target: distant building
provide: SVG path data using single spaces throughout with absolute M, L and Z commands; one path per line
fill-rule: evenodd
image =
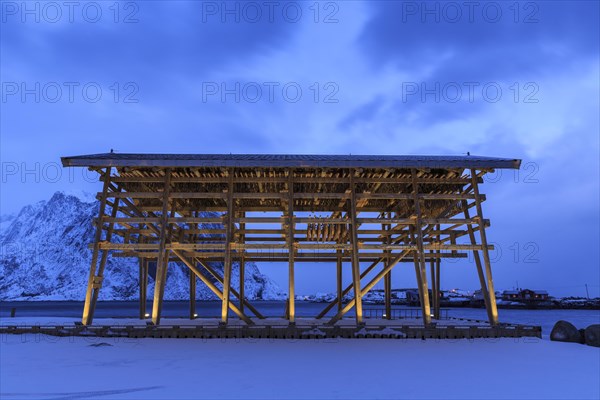
M 542 290 L 519 289 L 517 290 L 505 290 L 502 294 L 502 300 L 506 301 L 521 302 L 528 302 L 547 301 L 549 297 L 548 291 Z

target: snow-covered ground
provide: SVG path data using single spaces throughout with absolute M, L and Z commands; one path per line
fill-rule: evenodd
M 552 342 L 535 338 L 459 340 L 359 339 L 312 340 L 202 339 L 118 339 L 73 337 L 61 338 L 39 335 L 4 335 L 0 342 L 0 399 L 125 399 L 262 398 L 273 399 L 332 398 L 355 399 L 365 398 L 524 399 L 598 399 L 600 395 L 600 349 L 578 344 Z

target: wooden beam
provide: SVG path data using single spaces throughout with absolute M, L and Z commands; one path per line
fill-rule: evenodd
M 226 221 L 226 231 L 225 254 L 224 267 L 223 292 L 221 314 L 221 324 L 227 324 L 228 320 L 228 314 L 230 299 L 231 279 L 232 257 L 233 227 L 234 215 L 233 216 L 234 208 L 234 200 L 233 193 L 234 189 L 233 170 L 229 170 L 228 184 L 227 201 L 228 211 Z
M 147 288 L 148 284 L 148 259 L 140 257 L 139 260 L 139 319 L 146 319 Z
M 352 255 L 352 273 L 354 296 L 356 307 L 355 312 L 356 324 L 360 326 L 363 322 L 362 295 L 360 284 L 360 261 L 359 254 L 357 217 L 356 202 L 356 190 L 353 178 L 354 173 L 352 170 L 350 178 L 350 187 L 351 191 L 350 208 L 351 233 Z
M 171 170 L 166 168 L 163 182 L 162 203 L 162 213 L 160 217 L 160 224 L 159 245 L 157 261 L 157 266 L 154 293 L 153 307 L 152 314 L 152 323 L 157 326 L 160 322 L 166 277 L 167 273 L 169 258 L 169 254 L 170 250 L 166 250 L 166 246 L 168 226 L 169 203 Z
M 392 288 L 391 279 L 391 269 L 384 277 L 384 296 L 385 318 L 391 321 L 391 292 Z M 384 265 L 387 267 L 390 261 L 389 255 L 391 250 L 385 250 L 386 255 L 388 256 L 384 261 Z M 388 234 L 384 239 L 387 246 L 391 245 L 391 238 Z M 382 228 L 387 231 L 392 227 L 389 225 L 383 225 Z
M 245 250 L 242 249 L 240 253 L 239 268 L 239 307 L 242 313 L 244 312 L 245 294 Z M 239 223 L 239 240 L 241 244 L 245 244 L 246 239 L 245 228 L 245 223 Z M 244 217 L 246 213 L 242 211 L 240 216 Z
M 189 273 L 189 290 L 190 294 L 189 301 L 189 315 L 191 320 L 195 319 L 196 317 L 196 279 L 197 279 L 194 273 L 190 270 Z
M 350 283 L 342 292 L 340 297 L 338 294 L 337 298 L 330 302 L 316 317 L 318 319 L 324 317 L 334 306 L 340 302 L 342 298 L 351 291 L 355 283 Z M 375 268 L 379 263 L 384 260 L 380 258 L 373 261 L 372 264 L 363 271 L 360 276 L 360 279 L 364 278 L 367 274 Z
M 475 196 L 476 207 L 478 220 L 481 222 L 479 231 L 480 237 L 483 248 L 482 252 L 485 266 L 487 285 L 487 290 L 489 298 L 490 320 L 490 324 L 494 326 L 498 324 L 498 314 L 496 302 L 494 286 L 492 276 L 491 263 L 487 246 L 487 240 L 483 215 L 476 171 L 475 169 L 471 169 L 472 184 Z
M 424 255 L 423 234 L 422 218 L 420 205 L 419 190 L 419 185 L 417 179 L 417 173 L 415 169 L 412 169 L 411 172 L 413 180 L 413 184 L 414 206 L 416 214 L 416 223 L 415 227 L 417 235 L 417 241 L 419 260 L 419 273 L 421 277 L 422 296 L 421 303 L 424 325 L 427 326 L 431 323 L 431 313 L 429 299 Z
M 358 296 L 359 298 L 367 294 L 383 277 L 397 265 L 399 261 L 409 253 L 409 251 L 404 251 L 399 255 L 390 263 L 386 266 L 363 288 L 361 292 L 361 296 Z M 332 325 L 339 321 L 350 309 L 355 306 L 357 296 L 355 297 L 339 312 L 332 318 L 327 322 L 328 325 Z
M 336 276 L 337 298 L 338 312 L 342 310 L 343 304 L 343 297 L 342 288 L 343 282 L 342 277 L 343 272 L 342 265 L 343 267 L 342 254 L 342 250 L 337 250 L 336 252 L 337 256 L 336 261 Z
M 96 281 L 96 270 L 100 248 L 99 244 L 104 226 L 103 221 L 106 205 L 107 194 L 110 182 L 111 167 L 105 169 L 103 176 L 104 176 L 104 180 L 103 189 L 100 197 L 99 214 L 96 224 L 96 229 L 90 269 L 82 319 L 82 325 L 91 325 L 93 320 L 92 299 L 94 286 L 101 283 Z
M 436 296 L 436 305 L 434 311 L 434 316 L 438 321 L 440 318 L 440 314 L 441 292 L 441 258 L 437 258 L 435 261 L 436 265 L 436 287 L 437 291 Z M 436 254 L 437 253 L 441 252 L 438 250 L 436 250 Z M 438 228 L 439 230 L 439 225 Z
M 290 324 L 295 324 L 295 273 L 294 268 L 295 250 L 294 227 L 294 169 L 289 169 L 288 192 L 288 206 L 287 210 L 288 218 L 288 224 L 287 241 L 289 257 L 288 264 L 288 308 L 289 306 L 288 315 Z
M 208 272 L 212 274 L 215 279 L 221 284 L 223 284 L 223 278 L 218 275 L 215 271 L 206 264 L 197 259 L 197 255 L 207 255 L 206 251 L 200 254 L 196 254 L 194 260 L 202 265 Z M 239 295 L 235 290 L 231 289 L 231 293 L 241 299 L 244 298 L 244 303 L 256 316 L 260 318 L 264 318 L 264 316 L 259 313 L 245 298 Z M 122 201 L 129 204 L 128 205 L 136 215 L 143 215 L 140 210 L 127 199 L 123 199 Z M 158 257 L 158 254 L 139 253 L 135 256 L 140 257 L 150 257 L 154 258 Z M 160 237 L 160 230 L 152 224 L 148 225 L 149 230 L 155 233 Z M 220 292 L 219 297 L 222 297 L 222 292 Z M 224 255 L 219 256 L 223 257 Z M 176 258 L 179 260 L 179 257 Z M 222 259 L 217 261 L 221 261 Z
M 218 297 L 222 298 L 223 294 L 212 282 L 203 275 L 199 269 L 195 266 L 193 262 L 188 259 L 184 254 L 184 253 L 178 250 L 174 250 L 173 253 L 212 291 Z M 232 302 L 229 302 L 229 308 L 244 321 L 247 325 L 254 325 L 254 322 L 244 314 L 240 312 L 239 308 Z
M 283 176 L 275 177 L 258 177 L 235 177 L 235 183 L 262 184 L 266 183 L 270 184 L 277 183 L 282 184 L 287 182 L 287 178 Z M 299 176 L 294 179 L 299 183 L 320 183 L 324 184 L 341 183 L 347 183 L 347 179 L 333 176 L 313 176 L 309 177 L 303 176 Z M 419 183 L 447 185 L 464 185 L 470 183 L 470 179 L 456 178 L 424 177 L 419 178 Z M 355 178 L 355 183 L 374 183 L 409 184 L 413 182 L 410 178 L 392 177 L 388 178 L 380 177 Z M 197 177 L 178 177 L 172 179 L 172 183 L 220 184 L 224 180 L 220 177 L 212 177 L 201 176 Z M 113 178 L 112 181 L 120 183 L 159 183 L 163 181 L 160 177 L 142 176 L 119 176 Z M 483 178 L 478 178 L 479 183 L 483 183 Z M 101 182 L 104 179 L 100 178 Z
M 96 275 L 97 285 L 95 285 L 92 295 L 92 299 L 90 307 L 91 309 L 91 314 L 94 315 L 97 302 L 99 296 L 99 292 L 102 286 L 104 272 L 109 252 L 104 250 L 101 255 L 100 261 Z M 105 242 L 110 243 L 112 239 L 114 227 L 114 224 L 109 222 L 106 231 L 106 235 Z M 116 216 L 119 210 L 119 203 L 120 202 L 116 201 L 111 210 L 111 217 Z
M 247 308 L 259 318 L 264 319 L 265 317 L 246 299 L 232 287 L 230 289 L 231 294 L 238 298 Z M 194 256 L 193 261 L 199 264 L 211 274 L 219 284 L 223 285 L 224 280 L 217 272 L 217 271 L 212 268 L 206 263 Z

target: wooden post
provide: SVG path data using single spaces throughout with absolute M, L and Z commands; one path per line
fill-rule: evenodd
M 342 310 L 343 304 L 343 300 L 342 302 L 343 297 L 342 288 L 343 283 L 342 276 L 343 272 L 342 267 L 342 250 L 338 249 L 336 252 L 337 256 L 336 274 L 337 282 L 337 298 L 338 312 Z
M 96 281 L 96 270 L 98 259 L 101 237 L 104 226 L 103 221 L 106 205 L 107 194 L 110 182 L 111 168 L 106 168 L 106 169 L 103 175 L 104 182 L 100 202 L 98 217 L 96 224 L 96 229 L 94 241 L 92 257 L 84 307 L 82 318 L 82 325 L 91 325 L 93 318 L 92 299 L 95 286 L 102 283 Z
M 439 301 L 439 297 L 437 295 L 437 283 L 435 267 L 436 259 L 434 256 L 434 250 L 429 250 L 430 259 L 429 261 L 430 265 L 431 287 L 432 298 L 431 299 L 431 306 L 433 309 L 433 318 L 436 319 L 436 313 L 437 305 Z M 435 242 L 440 243 L 440 236 L 435 236 Z M 434 226 L 435 231 L 436 226 Z
M 416 218 L 417 241 L 419 264 L 419 273 L 421 277 L 421 281 L 420 283 L 422 290 L 421 304 L 423 316 L 423 320 L 425 327 L 431 323 L 431 314 L 428 290 L 423 244 L 423 237 L 422 218 L 420 206 L 418 185 L 416 173 L 416 169 L 412 169 L 412 181 L 414 201 L 415 210 L 417 219 Z
M 223 292 L 221 314 L 221 324 L 227 324 L 228 320 L 228 314 L 230 298 L 231 275 L 232 261 L 232 244 L 233 240 L 234 200 L 233 196 L 234 184 L 234 173 L 232 169 L 228 171 L 229 175 L 228 180 L 227 205 L 228 209 L 227 210 L 225 244 L 224 276 L 223 281 Z
M 436 260 L 436 269 L 435 273 L 436 289 L 436 293 L 435 295 L 436 301 L 434 309 L 434 316 L 438 321 L 440 318 L 440 311 L 441 295 L 440 297 L 441 291 L 441 282 L 440 278 L 441 274 L 440 272 L 441 262 L 441 257 L 439 257 L 441 253 L 440 249 L 435 251 L 438 256 Z M 438 223 L 437 228 L 438 232 L 442 229 Z M 438 238 L 439 240 L 439 235 Z
M 430 258 L 430 266 L 431 286 L 431 290 L 432 294 L 431 305 L 434 311 L 433 313 L 435 319 L 435 311 L 437 307 L 438 298 L 436 297 L 437 289 L 436 283 L 435 265 L 435 261 L 433 257 L 434 252 L 430 251 L 429 253 L 431 257 Z
M 288 231 L 287 235 L 288 243 L 288 273 L 289 277 L 288 284 L 288 290 L 289 306 L 288 315 L 290 324 L 295 324 L 295 286 L 294 265 L 295 251 L 294 228 L 294 191 L 293 176 L 294 172 L 292 168 L 289 170 L 288 187 Z
M 362 295 L 360 285 L 360 268 L 358 238 L 357 214 L 356 201 L 356 193 L 354 179 L 353 180 L 354 171 L 351 171 L 350 182 L 351 195 L 350 208 L 351 230 L 352 260 L 352 274 L 354 294 L 355 301 L 356 323 L 358 325 L 362 325 L 363 323 Z
M 422 276 L 420 268 L 419 259 L 418 249 L 413 251 L 413 261 L 417 283 L 420 305 L 422 308 L 423 304 L 423 299 L 424 295 L 423 293 Z M 417 245 L 416 232 L 415 234 L 416 229 L 414 226 L 410 226 L 409 229 L 410 230 L 411 244 L 415 246 Z
M 139 261 L 139 315 L 139 319 L 145 319 L 146 317 L 147 288 L 148 274 L 148 262 L 146 258 L 140 256 Z
M 165 171 L 164 182 L 162 197 L 162 213 L 160 219 L 159 247 L 158 251 L 156 277 L 155 283 L 152 316 L 152 321 L 154 325 L 159 325 L 161 316 L 162 305 L 170 251 L 166 250 L 166 245 L 168 225 L 169 209 L 169 200 L 171 180 L 171 170 L 167 168 Z
M 92 295 L 92 299 L 90 307 L 90 312 L 92 316 L 94 315 L 97 302 L 99 296 L 99 292 L 102 286 L 103 280 L 104 271 L 107 261 L 109 250 L 103 250 L 101 256 L 100 261 L 96 275 L 95 279 L 96 283 L 93 290 Z M 114 227 L 114 223 L 109 222 L 107 227 L 105 239 L 106 242 L 111 242 Z M 116 218 L 119 208 L 119 199 L 115 199 L 115 200 L 112 206 L 111 214 L 111 218 Z
M 391 269 L 384 277 L 384 293 L 385 315 L 385 319 L 392 320 L 391 309 Z M 390 246 L 391 242 L 391 238 L 389 234 L 389 231 L 391 227 L 389 224 L 385 224 L 381 226 L 385 234 L 384 243 Z M 391 251 L 389 250 L 384 251 L 385 258 L 384 267 L 388 266 L 391 260 L 390 259 Z M 383 213 L 384 219 L 387 213 Z M 391 217 L 391 213 L 388 214 L 388 216 Z
M 245 249 L 242 249 L 241 252 L 239 264 L 239 308 L 242 313 L 244 312 L 245 294 Z M 245 244 L 245 234 L 241 233 L 239 237 L 240 243 Z M 245 223 L 241 222 L 239 225 L 242 232 L 245 230 Z M 245 212 L 241 212 L 241 217 L 244 218 L 245 216 Z
M 196 318 L 196 277 L 194 273 L 190 270 L 189 273 L 189 288 L 190 292 L 189 305 L 189 311 L 190 319 L 192 320 Z
M 490 325 L 498 325 L 498 314 L 492 275 L 491 265 L 488 248 L 488 244 L 485 231 L 485 223 L 482 210 L 481 201 L 481 196 L 479 192 L 477 175 L 475 169 L 471 169 L 471 176 L 473 191 L 474 191 L 477 214 L 480 237 L 483 250 L 482 250 L 485 267 L 485 273 L 487 281 L 487 290 L 489 299 L 490 321 Z
M 473 255 L 476 266 L 477 271 L 480 284 L 481 291 L 489 321 L 492 323 L 493 319 L 492 312 L 490 306 L 490 302 L 485 275 L 483 269 L 483 265 L 478 251 L 474 249 Z M 475 236 L 474 231 L 471 224 L 467 224 L 467 230 L 470 241 L 473 246 L 477 244 Z M 466 199 L 461 202 L 463 208 L 463 212 L 466 219 L 470 219 L 470 214 L 468 210 L 468 205 Z

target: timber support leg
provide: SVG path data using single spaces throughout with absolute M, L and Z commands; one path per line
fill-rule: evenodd
M 189 315 L 191 320 L 195 319 L 197 315 L 196 312 L 196 275 L 191 271 L 189 271 L 189 290 L 190 294 L 189 299 Z
M 412 168 L 412 173 L 413 199 L 416 216 L 417 246 L 418 250 L 419 274 L 421 278 L 420 284 L 422 288 L 421 293 L 421 304 L 423 316 L 423 322 L 426 327 L 431 323 L 431 314 L 427 281 L 424 255 L 423 234 L 422 218 L 420 205 L 419 192 L 419 187 L 417 179 L 417 171 Z
M 93 318 L 98 291 L 102 284 L 102 276 L 97 273 L 97 267 L 100 250 L 100 242 L 102 237 L 102 233 L 104 229 L 104 219 L 106 210 L 107 196 L 110 184 L 111 168 L 106 168 L 103 174 L 104 183 L 100 199 L 100 204 L 98 216 L 96 223 L 96 229 L 93 247 L 92 257 L 89 274 L 83 313 L 82 320 L 82 325 L 92 325 Z M 104 250 L 101 259 L 105 259 L 104 254 L 108 251 Z
M 166 251 L 166 245 L 168 225 L 170 187 L 171 177 L 171 170 L 167 169 L 165 172 L 162 200 L 162 212 L 160 220 L 159 248 L 158 255 L 153 305 L 152 316 L 152 321 L 154 325 L 158 325 L 160 322 L 164 292 L 166 278 L 170 251 Z
M 227 205 L 228 209 L 226 222 L 225 253 L 224 267 L 223 288 L 223 292 L 220 323 L 225 326 L 228 322 L 228 314 L 230 303 L 231 276 L 232 264 L 232 248 L 233 236 L 234 204 L 233 189 L 234 191 L 233 169 L 228 171 L 229 175 L 228 182 Z
M 491 263 L 489 255 L 488 244 L 485 229 L 485 223 L 481 203 L 481 195 L 479 191 L 477 174 L 475 169 L 471 169 L 471 176 L 473 191 L 474 191 L 477 214 L 480 237 L 481 241 L 484 265 L 485 265 L 485 272 L 487 283 L 487 290 L 489 301 L 490 325 L 498 325 L 498 314 L 495 293 L 492 276 Z

